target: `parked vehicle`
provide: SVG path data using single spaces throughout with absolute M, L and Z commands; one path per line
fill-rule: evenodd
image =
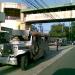
M 29 61 L 30 60 L 32 59 L 35 60 L 43 56 L 45 52 L 46 48 L 47 47 L 49 46 L 45 46 L 46 42 L 45 41 L 42 37 L 45 37 L 40 35 L 43 35 L 39 32 L 31 32 L 27 30 L 22 31 L 24 30 L 13 30 L 11 34 L 10 33 L 10 36 L 8 32 L 0 32 L 0 36 L 4 35 L 2 36 L 4 37 L 0 37 L 0 63 L 4 64 L 17 65 L 19 64 L 22 70 L 23 70 L 27 69 Z M 8 38 L 10 39 L 7 39 Z

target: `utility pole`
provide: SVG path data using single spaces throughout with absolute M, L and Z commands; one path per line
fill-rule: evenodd
M 39 25 L 40 32 L 44 33 L 43 32 L 43 27 L 41 23 Z

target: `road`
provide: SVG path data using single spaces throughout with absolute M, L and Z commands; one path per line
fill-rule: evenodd
M 51 65 L 47 67 L 37 75 L 75 75 L 75 48 L 74 48 L 71 50 L 58 60 Z
M 38 75 L 39 74 L 39 75 L 48 75 L 49 74 L 50 75 L 49 73 L 50 73 L 50 71 L 52 71 L 53 70 L 53 68 L 51 64 L 56 61 L 57 58 L 60 58 L 58 57 L 59 54 L 63 55 L 61 53 L 62 53 L 62 51 L 64 51 L 65 48 L 65 51 L 68 51 L 68 49 L 67 48 L 68 48 L 68 46 L 67 47 L 59 47 L 59 51 L 58 52 L 56 51 L 56 47 L 53 46 L 53 47 L 51 46 L 49 52 L 47 52 L 45 58 L 40 58 L 40 59 L 38 59 L 38 60 L 31 63 L 28 67 L 28 70 L 25 71 L 23 71 L 18 67 L 17 66 L 7 66 L 7 65 L 0 67 L 0 75 Z M 62 63 L 62 65 L 64 65 L 64 62 L 63 62 L 64 61 L 64 57 L 62 58 L 63 61 L 59 60 L 59 62 L 57 64 L 59 64 Z M 73 54 L 75 53 L 75 51 L 74 50 L 72 50 L 70 52 L 67 53 L 71 54 L 72 57 L 69 58 L 72 58 L 74 55 L 71 54 L 72 53 L 72 51 L 74 51 Z M 68 59 L 68 62 L 70 62 L 71 63 L 70 60 Z M 50 70 L 51 67 L 52 69 Z M 71 47 L 70 45 L 69 47 Z M 69 55 L 67 54 L 67 56 Z M 67 58 L 65 60 L 66 61 Z M 72 59 L 71 61 L 73 61 Z M 75 65 L 75 64 L 74 64 L 75 62 L 73 64 Z M 54 66 L 57 67 L 57 66 Z M 45 73 L 48 73 L 48 74 Z M 61 62 L 59 63 L 59 62 Z M 46 70 L 44 71 L 44 70 Z M 46 72 L 44 73 L 44 72 Z M 69 49 L 70 50 L 70 49 Z M 57 58 L 56 57 L 57 57 Z M 67 63 L 66 63 L 67 64 Z M 54 64 L 53 64 L 54 65 Z M 56 65 L 56 64 L 55 64 Z M 74 67 L 74 66 L 73 67 Z M 48 71 L 49 71 L 49 72 Z M 52 72 L 51 72 L 52 73 Z M 55 75 L 55 74 L 54 75 Z

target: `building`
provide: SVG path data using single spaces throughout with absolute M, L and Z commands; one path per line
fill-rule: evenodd
M 23 20 L 24 14 L 20 12 L 21 10 L 27 8 L 25 5 L 25 4 L 18 3 L 6 2 L 1 2 L 0 5 L 0 11 L 4 13 L 5 13 L 5 22 L 1 23 L 2 28 L 3 27 L 10 28 L 15 30 L 19 29 L 20 30 L 25 30 L 25 24 Z

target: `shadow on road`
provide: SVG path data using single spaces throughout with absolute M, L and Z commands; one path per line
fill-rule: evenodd
M 2 66 L 4 67 L 0 67 L 4 69 L 0 70 L 0 75 L 6 75 L 10 73 L 19 69 L 18 67 L 14 66 L 8 66 L 10 67 L 6 66 Z M 6 67 L 6 68 L 5 69 L 5 67 Z
M 35 67 L 41 63 L 51 59 L 61 52 L 63 49 L 62 49 L 58 51 L 57 52 L 56 47 L 53 51 L 52 49 L 46 51 L 45 56 L 31 63 L 28 67 L 28 69 L 30 69 L 34 67 Z
M 62 68 L 64 69 L 60 69 L 56 71 L 53 75 L 75 75 L 75 69 L 69 68 Z

